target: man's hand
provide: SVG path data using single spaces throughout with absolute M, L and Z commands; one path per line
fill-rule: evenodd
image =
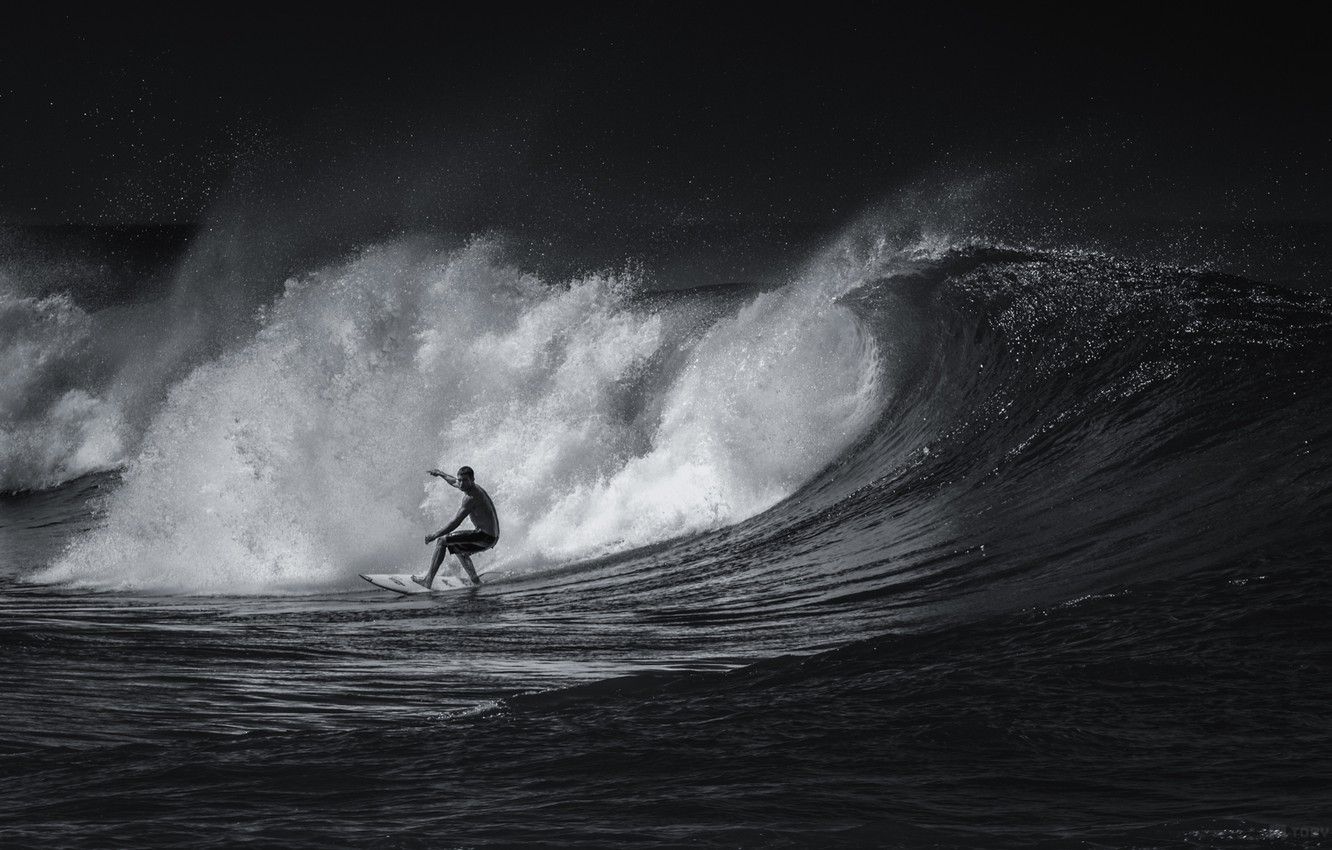
M 431 534 L 433 535 L 425 535 L 425 543 L 428 545 L 436 540 L 438 535 Z
M 450 484 L 456 486 L 456 479 L 451 475 L 438 469 L 431 469 L 427 471 L 429 475 L 441 478 Z

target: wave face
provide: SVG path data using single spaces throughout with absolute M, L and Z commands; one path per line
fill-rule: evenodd
M 1329 392 L 1323 375 L 1331 329 L 1328 300 L 1212 273 L 1134 263 L 1097 254 L 996 248 L 981 244 L 947 251 L 873 282 L 853 295 L 870 325 L 892 329 L 908 353 L 899 356 L 899 378 L 872 433 L 815 484 L 838 502 L 813 524 L 839 565 L 851 570 L 830 592 L 847 598 L 900 597 L 904 589 L 936 601 L 969 599 L 986 610 L 1055 602 L 1120 584 L 1175 575 L 1287 539 L 1305 540 L 1327 509 L 1326 475 L 1328 426 L 1316 414 Z M 913 566 L 927 550 L 972 553 L 965 563 L 925 571 Z M 792 519 L 808 512 L 805 504 L 788 505 Z

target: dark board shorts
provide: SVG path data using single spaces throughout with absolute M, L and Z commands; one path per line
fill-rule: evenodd
M 473 529 L 469 530 L 454 531 L 447 535 L 444 541 L 450 553 L 455 554 L 472 554 L 490 549 L 496 544 L 497 538 L 485 532 Z

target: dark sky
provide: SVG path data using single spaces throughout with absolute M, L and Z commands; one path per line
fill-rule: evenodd
M 1224 220 L 1330 220 L 1328 89 L 1320 30 L 1299 16 L 1264 9 L 1260 18 L 1189 17 L 1118 6 L 1095 13 L 999 12 L 928 4 L 925 10 L 818 5 L 784 16 L 753 7 L 721 17 L 708 5 L 650 3 L 621 8 L 446 10 L 408 17 L 216 13 L 144 17 L 55 15 L 15 23 L 0 61 L 0 222 L 121 224 L 201 221 L 217 206 L 260 196 L 304 216 L 339 208 L 349 217 L 467 229 L 498 226 L 599 228 L 628 215 L 666 227 L 722 221 L 742 228 L 834 219 L 925 173 L 1030 163 L 1084 204 L 1113 203 L 1137 217 Z

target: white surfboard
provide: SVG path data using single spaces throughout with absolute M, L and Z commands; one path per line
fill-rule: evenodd
M 465 589 L 476 587 L 469 580 L 447 575 L 437 575 L 433 585 L 429 590 L 413 581 L 410 574 L 361 574 L 359 576 L 377 587 L 407 595 Z M 485 573 L 480 573 L 484 583 Z

